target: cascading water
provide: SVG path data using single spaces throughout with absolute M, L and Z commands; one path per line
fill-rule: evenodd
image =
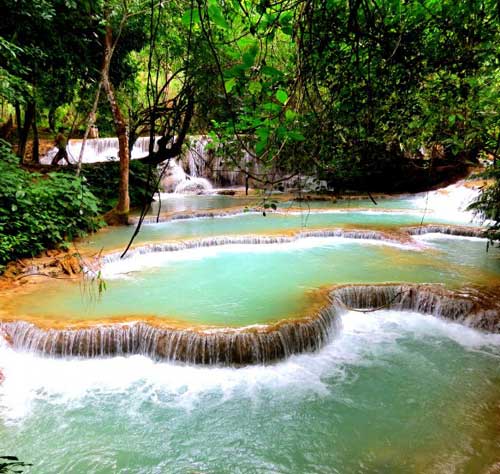
M 177 161 L 172 159 L 168 163 L 164 178 L 162 179 L 161 186 L 163 190 L 168 193 L 181 194 L 209 194 L 212 190 L 212 185 L 208 179 L 188 175 Z
M 335 288 L 331 291 L 327 305 L 312 315 L 295 320 L 278 322 L 272 325 L 255 325 L 236 329 L 226 328 L 211 328 L 201 329 L 158 326 L 140 322 L 111 325 L 102 325 L 78 329 L 42 329 L 31 323 L 21 321 L 3 322 L 0 327 L 9 342 L 16 348 L 56 356 L 100 357 L 116 355 L 139 354 L 158 359 L 196 364 L 236 366 L 255 364 L 266 364 L 305 352 L 314 352 L 323 347 L 339 330 L 340 315 L 346 311 L 391 309 L 401 311 L 411 311 L 450 320 L 491 332 L 500 333 L 500 305 L 496 298 L 496 293 L 476 290 L 452 291 L 438 285 L 387 284 L 383 285 L 347 285 Z
M 336 222 L 338 214 L 322 215 L 329 234 L 357 238 L 349 260 L 343 260 L 340 247 L 324 253 L 319 246 L 308 252 L 298 246 L 282 257 L 284 271 L 276 273 L 276 251 L 302 237 L 308 245 L 322 230 L 304 230 L 300 220 L 284 230 L 274 224 L 285 216 L 262 217 L 263 226 L 256 228 L 257 215 L 247 216 L 251 223 L 232 238 L 220 237 L 228 230 L 219 223 L 237 226 L 240 218 L 195 220 L 146 227 L 163 229 L 157 248 L 146 238 L 147 250 L 138 248 L 124 264 L 142 258 L 142 252 L 152 251 L 151 260 L 160 260 L 158 252 L 181 250 L 191 254 L 195 248 L 229 243 L 276 244 L 262 259 L 265 263 L 251 278 L 271 276 L 273 280 L 288 280 L 305 271 L 300 259 L 312 261 L 311 272 L 321 273 L 320 262 L 332 269 L 328 281 L 300 280 L 300 289 L 330 288 L 340 272 L 346 271 L 346 285 L 333 287 L 323 306 L 302 313 L 310 316 L 236 328 L 208 327 L 190 322 L 168 327 L 168 322 L 112 316 L 106 321 L 67 321 L 55 314 L 45 322 L 34 317 L 16 321 L 16 311 L 3 312 L 1 328 L 10 342 L 0 341 L 0 361 L 5 378 L 0 387 L 1 442 L 3 450 L 33 464 L 37 472 L 236 472 L 430 472 L 496 472 L 499 451 L 498 412 L 500 338 L 495 334 L 486 334 L 463 325 L 500 334 L 498 288 L 474 289 L 476 271 L 494 280 L 494 275 L 479 257 L 468 274 L 460 253 L 470 255 L 472 246 L 480 248 L 485 242 L 452 237 L 444 239 L 460 256 L 446 260 L 436 246 L 404 251 L 395 245 L 413 248 L 418 236 L 427 232 L 481 238 L 481 228 L 443 225 L 418 225 L 420 219 L 398 221 L 391 229 L 381 224 L 388 216 L 363 214 L 365 228 L 351 228 L 361 222 Z M 197 262 L 182 273 L 182 262 L 168 266 L 164 275 L 155 274 L 163 293 L 170 287 L 174 298 L 200 298 L 208 293 L 199 284 L 230 268 L 230 279 L 249 271 L 258 253 L 243 259 L 228 258 L 216 267 L 213 262 L 189 281 Z M 122 300 L 140 299 L 141 312 L 151 294 L 144 274 L 155 272 L 148 270 L 126 275 L 131 283 Z M 350 283 L 392 281 L 440 281 L 463 290 L 450 290 L 441 285 L 407 284 L 354 284 Z M 71 284 L 82 301 L 77 282 L 52 281 L 56 292 L 64 293 Z M 271 286 L 266 279 L 256 281 L 249 304 L 254 305 L 256 295 Z M 181 273 L 176 282 L 187 280 L 187 294 L 162 276 Z M 370 244 L 377 254 L 363 253 L 361 238 L 382 239 Z M 431 267 L 437 273 L 435 279 L 424 272 Z M 61 304 L 61 311 L 70 313 L 72 306 Z M 232 284 L 226 276 L 216 286 Z M 175 234 L 175 226 L 184 227 L 183 233 Z M 48 328 L 56 317 L 58 328 Z M 116 254 L 104 257 L 114 263 Z M 111 250 L 122 245 L 117 239 Z
M 441 189 L 420 194 L 412 200 L 419 209 L 428 210 L 435 215 L 464 220 L 469 221 L 473 220 L 474 216 L 472 212 L 467 210 L 467 207 L 476 199 L 480 192 L 479 186 L 468 185 L 466 181 L 460 181 L 456 183 Z
M 90 139 L 86 140 L 82 162 L 85 163 L 94 163 L 108 161 L 118 161 L 118 139 L 115 137 L 106 138 Z M 149 137 L 138 137 L 131 151 L 131 159 L 137 159 L 142 158 L 148 155 L 149 151 Z M 68 156 L 71 163 L 77 164 L 82 144 L 82 140 L 70 140 L 67 147 Z M 43 164 L 50 164 L 58 149 L 55 147 L 39 160 Z
M 315 315 L 295 321 L 277 323 L 276 325 L 253 326 L 235 329 L 225 328 L 199 329 L 184 329 L 152 326 L 145 323 L 122 324 L 109 326 L 103 325 L 81 329 L 57 330 L 53 329 L 45 330 L 26 322 L 3 323 L 1 327 L 14 347 L 54 356 L 98 357 L 129 354 L 141 354 L 152 358 L 193 364 L 230 365 L 265 364 L 278 360 L 284 359 L 294 354 L 318 350 L 327 342 L 336 329 L 335 314 L 330 308 L 325 308 Z
M 218 150 L 210 147 L 211 139 L 205 136 L 191 136 L 189 139 L 189 145 L 182 159 L 185 168 L 190 176 L 201 178 L 207 178 L 217 186 L 240 186 L 245 185 L 246 175 L 245 170 L 248 170 L 251 174 L 255 175 L 260 173 L 260 169 L 254 158 L 249 155 L 249 153 L 243 150 L 239 159 L 229 160 L 220 155 Z

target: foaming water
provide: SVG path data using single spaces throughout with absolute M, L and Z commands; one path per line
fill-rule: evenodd
M 236 369 L 194 367 L 155 362 L 140 356 L 87 360 L 55 360 L 15 351 L 2 344 L 0 354 L 5 381 L 0 387 L 0 412 L 3 449 L 35 464 L 36 473 L 69 472 L 204 472 L 315 472 L 441 472 L 437 466 L 446 462 L 453 472 L 480 472 L 466 467 L 474 459 L 482 469 L 488 466 L 499 446 L 497 438 L 484 428 L 491 416 L 489 397 L 500 391 L 500 337 L 482 334 L 471 329 L 415 313 L 388 311 L 369 313 L 346 312 L 342 317 L 342 330 L 334 340 L 318 353 L 294 356 L 277 364 Z
M 416 207 L 433 212 L 436 216 L 464 222 L 465 221 L 470 222 L 474 220 L 474 213 L 466 209 L 478 196 L 480 192 L 480 188 L 473 188 L 465 186 L 464 181 L 459 182 L 438 190 L 420 194 L 413 198 Z
M 345 366 L 364 366 L 378 363 L 379 357 L 400 352 L 399 341 L 406 338 L 432 345 L 440 346 L 445 340 L 452 341 L 464 350 L 480 352 L 492 358 L 500 358 L 500 334 L 484 334 L 476 330 L 419 313 L 388 310 L 382 310 L 370 313 L 348 311 L 341 316 L 341 328 L 334 340 L 317 353 L 295 355 L 284 361 L 266 366 L 257 365 L 240 368 L 190 366 L 182 364 L 157 362 L 140 355 L 99 359 L 54 359 L 11 349 L 3 340 L 0 346 L 0 352 L 5 382 L 0 386 L 2 417 L 11 421 L 29 416 L 33 404 L 37 399 L 62 405 L 69 405 L 93 394 L 106 393 L 122 393 L 141 383 L 144 396 L 151 397 L 157 391 L 170 395 L 172 404 L 189 409 L 206 393 L 216 393 L 224 400 L 233 397 L 252 396 L 261 389 L 281 390 L 294 389 L 294 397 L 307 396 L 312 393 L 327 395 L 331 386 L 325 378 L 333 378 L 335 385 L 345 383 Z
M 473 242 L 480 242 L 486 244 L 488 239 L 484 237 L 466 236 L 447 234 L 441 233 L 431 232 L 427 234 L 415 235 L 413 238 L 420 241 L 431 242 L 438 240 L 446 240 L 450 241 L 463 240 L 467 240 Z

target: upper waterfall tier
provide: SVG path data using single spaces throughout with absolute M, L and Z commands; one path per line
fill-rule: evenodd
M 185 324 L 226 326 L 236 327 L 255 324 L 267 324 L 276 320 L 299 317 L 315 302 L 315 290 L 334 284 L 361 283 L 379 283 L 394 281 L 446 283 L 451 286 L 496 284 L 500 279 L 499 248 L 485 253 L 485 240 L 473 238 L 442 238 L 440 233 L 401 242 L 394 236 L 372 231 L 340 231 L 305 232 L 292 236 L 262 236 L 220 237 L 149 245 L 132 250 L 125 259 L 120 259 L 118 254 L 108 254 L 98 260 L 100 275 L 106 280 L 107 288 L 99 299 L 91 297 L 96 288 L 89 282 L 38 279 L 38 284 L 24 286 L 22 298 L 1 298 L 3 315 L 50 321 L 56 318 L 63 322 L 144 319 L 152 317 L 181 321 Z
M 82 160 L 83 163 L 94 163 L 108 161 L 118 161 L 118 140 L 115 136 L 108 138 L 104 138 L 90 139 L 86 140 Z M 132 149 L 131 154 L 132 159 L 142 158 L 148 155 L 149 151 L 149 137 L 139 137 L 136 141 Z M 77 139 L 71 139 L 68 144 L 67 149 L 69 161 L 74 164 L 78 162 L 83 140 Z M 39 160 L 43 164 L 50 164 L 58 149 L 55 147 Z

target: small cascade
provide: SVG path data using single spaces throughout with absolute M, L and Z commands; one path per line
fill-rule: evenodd
M 53 329 L 42 329 L 33 324 L 21 321 L 3 323 L 1 327 L 13 347 L 52 356 L 73 357 L 101 357 L 132 354 L 141 354 L 155 359 L 187 363 L 232 366 L 239 366 L 251 364 L 267 364 L 299 353 L 316 351 L 327 343 L 338 328 L 338 322 L 333 308 L 325 308 L 312 317 L 291 321 L 283 321 L 274 325 L 249 327 L 236 329 L 228 328 L 215 328 L 202 330 L 159 327 L 140 322 L 128 324 L 104 325 L 80 329 L 57 330 Z
M 205 136 L 193 136 L 189 138 L 189 145 L 182 159 L 185 168 L 190 176 L 195 177 L 208 179 L 218 187 L 229 186 L 241 186 L 245 185 L 246 175 L 245 170 L 248 170 L 251 174 L 255 175 L 260 173 L 260 169 L 254 158 L 247 152 L 243 150 L 240 153 L 241 156 L 232 160 L 225 158 L 219 154 L 217 149 L 210 147 L 211 139 Z
M 447 289 L 439 285 L 400 284 L 400 285 L 387 284 L 383 285 L 353 285 L 338 287 L 331 292 L 331 299 L 345 309 L 388 309 L 412 311 L 429 315 L 461 323 L 465 325 L 490 332 L 500 333 L 500 301 L 498 301 L 498 289 L 494 289 L 489 292 L 485 290 L 469 289 L 461 291 L 455 291 Z
M 372 240 L 387 242 L 396 245 L 401 245 L 403 242 L 397 238 L 379 231 L 362 230 L 328 229 L 326 230 L 320 230 L 302 231 L 290 236 L 278 236 L 252 235 L 242 236 L 238 235 L 232 236 L 218 236 L 175 242 L 162 242 L 135 247 L 128 252 L 124 258 L 129 259 L 144 254 L 162 252 L 173 252 L 191 249 L 212 247 L 237 244 L 262 245 L 292 243 L 301 239 L 314 238 L 338 238 Z M 121 257 L 122 252 L 114 252 L 102 256 L 101 261 L 104 264 L 124 260 Z
M 168 163 L 164 178 L 162 180 L 161 186 L 163 191 L 169 193 L 198 195 L 203 194 L 210 194 L 212 191 L 212 186 L 208 179 L 188 175 L 177 161 L 172 159 Z
M 118 152 L 119 146 L 117 137 L 104 138 L 87 139 L 85 145 L 83 157 L 82 159 L 83 163 L 92 163 L 108 161 L 118 161 Z M 142 158 L 148 155 L 149 151 L 149 137 L 138 137 L 131 151 L 131 158 L 134 159 Z M 77 164 L 83 140 L 78 139 L 74 139 L 69 141 L 67 148 L 68 156 L 71 163 Z M 43 164 L 50 164 L 58 150 L 55 146 L 44 156 L 39 160 Z M 65 162 L 60 162 L 60 164 L 65 164 Z
M 406 227 L 401 230 L 411 235 L 423 235 L 432 233 L 436 233 L 454 236 L 483 238 L 486 236 L 485 229 L 468 226 L 463 226 L 441 225 L 432 224 L 428 225 L 416 226 L 410 227 Z
M 209 194 L 213 189 L 212 184 L 205 178 L 191 177 L 187 177 L 184 181 L 180 182 L 175 188 L 174 193 L 179 194 L 192 194 L 196 195 L 205 194 Z
M 90 358 L 134 354 L 141 354 L 154 359 L 193 364 L 224 366 L 241 366 L 253 364 L 268 364 L 300 353 L 317 351 L 332 340 L 333 336 L 340 331 L 340 316 L 347 311 L 388 309 L 422 313 L 449 320 L 489 332 L 500 333 L 500 303 L 498 299 L 498 289 L 485 290 L 469 289 L 460 291 L 450 290 L 439 285 L 415 284 L 380 284 L 376 285 L 347 285 L 334 287 L 325 306 L 312 315 L 292 320 L 283 320 L 275 324 L 250 326 L 239 328 L 188 328 L 170 327 L 142 322 L 104 324 L 77 329 L 43 329 L 30 322 L 18 321 L 0 323 L 0 332 L 14 348 L 53 356 Z
M 442 216 L 448 219 L 452 219 L 469 221 L 473 220 L 473 213 L 466 208 L 478 197 L 480 190 L 477 186 L 473 186 L 462 180 L 447 187 L 421 194 L 414 198 L 415 205 L 420 209 L 426 209 L 435 215 Z

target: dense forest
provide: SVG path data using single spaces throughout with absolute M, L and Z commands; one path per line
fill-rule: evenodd
M 495 0 L 452 1 L 420 0 L 264 0 L 260 1 L 174 0 L 169 2 L 132 0 L 2 0 L 0 27 L 0 97 L 1 101 L 0 186 L 0 264 L 52 247 L 103 225 L 102 215 L 108 223 L 125 224 L 131 206 L 147 205 L 163 173 L 157 166 L 179 156 L 191 135 L 206 135 L 235 168 L 241 167 L 240 153 L 246 152 L 267 171 L 256 176 L 248 168 L 239 170 L 258 188 L 280 188 L 285 177 L 303 174 L 319 177 L 338 193 L 346 190 L 398 192 L 423 190 L 466 175 L 469 167 L 486 162 L 491 184 L 474 205 L 478 213 L 492 220 L 492 239 L 498 236 L 500 216 L 500 162 L 500 6 Z M 95 167 L 79 163 L 70 167 L 38 165 L 47 143 L 61 130 L 65 138 L 88 138 L 97 126 L 101 136 L 119 137 L 119 166 Z M 148 156 L 131 167 L 130 152 L 139 136 L 159 137 L 156 148 L 151 142 Z

